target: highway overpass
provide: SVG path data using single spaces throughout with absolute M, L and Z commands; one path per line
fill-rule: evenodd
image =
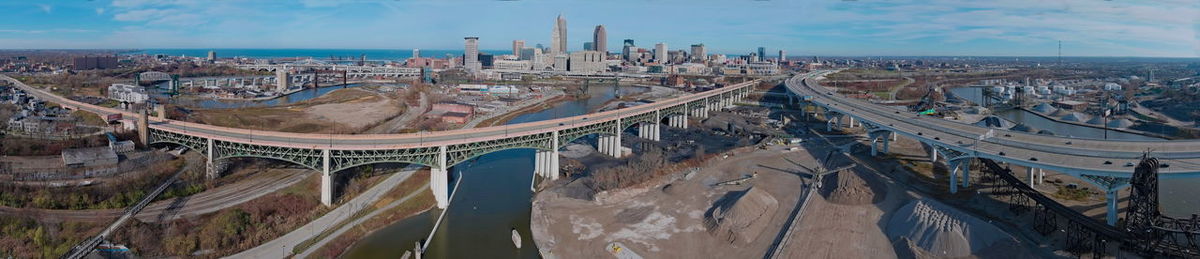
M 1200 141 L 1191 140 L 1155 141 L 1107 140 L 1072 138 L 987 128 L 928 116 L 922 116 L 899 107 L 888 107 L 858 99 L 848 98 L 818 84 L 818 79 L 835 71 L 819 71 L 795 76 L 786 81 L 787 90 L 794 95 L 793 101 L 820 107 L 827 122 L 827 127 L 861 124 L 868 133 L 873 153 L 881 149 L 886 152 L 889 143 L 897 135 L 908 137 L 930 146 L 932 160 L 937 161 L 940 155 L 950 167 L 951 192 L 956 192 L 958 186 L 969 187 L 969 162 L 975 158 L 983 158 L 1028 167 L 1027 178 L 1033 180 L 1035 170 L 1049 169 L 1074 176 L 1100 187 L 1106 192 L 1108 200 L 1108 224 L 1116 224 L 1116 192 L 1128 186 L 1136 164 L 1145 152 L 1159 159 L 1165 167 L 1160 169 L 1164 179 L 1200 176 Z M 963 175 L 962 182 L 958 181 L 960 171 Z

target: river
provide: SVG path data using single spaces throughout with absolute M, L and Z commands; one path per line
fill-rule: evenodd
M 453 179 L 461 179 L 461 183 L 453 195 L 447 214 L 430 244 L 424 258 L 540 258 L 529 229 L 532 193 L 530 187 L 533 174 L 533 149 L 515 149 L 496 152 L 481 156 L 477 159 L 451 168 Z M 363 238 L 344 254 L 349 258 L 398 258 L 407 250 L 412 250 L 416 242 L 427 237 L 441 211 L 435 209 L 382 228 Z M 517 116 L 506 124 L 511 124 L 551 119 L 585 114 L 615 98 L 613 86 L 590 86 L 588 99 L 562 102 L 547 110 Z M 511 239 L 511 231 L 514 227 L 521 234 L 522 249 L 515 248 Z M 622 94 L 630 94 L 645 90 L 643 88 L 621 87 Z
M 1192 199 L 1173 199 L 1168 197 L 1195 197 L 1200 196 L 1200 182 L 1200 178 L 1186 178 L 1184 179 L 1169 179 L 1161 180 L 1159 184 L 1160 202 L 1160 208 L 1164 215 L 1176 217 L 1188 217 L 1194 213 L 1200 213 L 1200 200 Z M 1067 136 L 1077 138 L 1084 138 L 1099 139 L 1104 138 L 1104 130 L 1096 128 L 1076 125 L 1050 120 L 1028 111 L 1020 110 L 1010 110 L 1000 112 L 996 115 L 1016 123 L 1024 123 L 1039 129 L 1049 130 L 1060 136 Z M 963 87 L 948 90 L 955 95 L 978 104 L 982 98 L 981 88 Z M 1107 138 L 1117 140 L 1163 140 L 1163 139 L 1141 135 L 1114 131 L 1107 131 Z

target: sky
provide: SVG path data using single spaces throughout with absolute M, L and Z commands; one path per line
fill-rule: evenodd
M 964 0 L 759 0 L 557 0 L 476 1 L 472 0 L 100 0 L 0 0 L 0 49 L 108 49 L 195 48 L 462 49 L 464 36 L 479 36 L 481 49 L 509 49 L 513 40 L 525 40 L 529 46 L 540 42 L 548 47 L 555 17 L 561 13 L 567 20 L 569 49 L 578 50 L 591 39 L 595 25 L 606 26 L 609 51 L 619 51 L 623 39 L 634 39 L 638 46 L 652 50 L 655 43 L 664 42 L 671 49 L 687 49 L 691 44 L 704 43 L 711 53 L 744 54 L 765 46 L 773 56 L 780 48 L 792 55 L 881 56 L 1056 56 L 1060 40 L 1064 56 L 1200 57 L 1200 0 L 1000 0 L 986 1 Z

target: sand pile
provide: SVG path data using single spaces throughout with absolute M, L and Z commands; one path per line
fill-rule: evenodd
M 1111 120 L 1109 121 L 1107 125 L 1111 128 L 1126 128 L 1131 127 L 1135 124 L 1134 123 L 1128 119 L 1127 119 L 1121 118 L 1123 119 Z
M 1048 103 L 1041 103 L 1033 107 L 1033 110 L 1039 113 L 1046 114 L 1051 114 L 1059 110 Z
M 996 249 L 986 249 L 995 246 L 1015 247 L 1007 253 L 1011 254 L 1023 254 L 1019 247 L 1011 244 L 1016 243 L 1015 239 L 995 226 L 943 204 L 924 199 L 913 201 L 898 209 L 888 222 L 886 232 L 891 239 L 912 243 L 908 246 L 921 251 L 912 251 L 916 255 L 929 254 L 944 258 L 962 257 L 994 252 Z M 907 242 L 901 238 L 908 238 Z
M 721 199 L 715 202 L 714 206 L 705 217 L 704 221 L 709 233 L 720 239 L 733 243 L 740 240 L 745 243 L 751 243 L 765 230 L 778 207 L 778 201 L 765 191 L 754 187 L 740 193 L 732 192 Z
M 1039 130 L 1038 129 L 1022 123 L 1020 123 L 1010 128 L 1010 130 L 1015 131 L 1026 132 L 1035 133 Z
M 1059 118 L 1064 121 L 1079 122 L 1083 122 L 1087 120 L 1088 120 L 1089 116 L 1085 114 L 1077 112 L 1072 112 L 1062 116 Z
M 973 124 L 982 127 L 1000 128 L 1003 129 L 1014 127 L 1014 123 L 999 117 L 992 115 L 994 116 L 987 116 L 983 118 L 979 121 Z
M 881 201 L 886 193 L 885 185 L 875 182 L 873 178 L 868 179 L 861 176 L 855 171 L 847 171 L 828 175 L 824 177 L 822 185 L 822 193 L 828 201 L 836 204 L 855 205 L 869 204 Z

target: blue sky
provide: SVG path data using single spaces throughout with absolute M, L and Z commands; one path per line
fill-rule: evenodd
M 224 0 L 52 0 L 34 1 L 0 0 L 0 48 L 292 48 L 461 49 L 463 36 L 479 36 L 482 49 L 507 49 L 515 38 L 548 45 L 555 16 L 561 13 L 568 19 L 569 48 L 580 50 L 597 24 L 606 25 L 610 51 L 619 49 L 622 39 L 633 38 L 640 47 L 652 48 L 654 43 L 665 42 L 672 49 L 682 49 L 694 43 L 704 43 L 713 53 L 742 54 L 762 45 L 772 53 L 781 48 L 793 55 L 931 55 L 1054 56 L 1058 40 L 1062 40 L 1064 56 L 1137 56 L 1200 57 L 1200 0 L 1139 0 L 1011 0 L 989 1 L 951 0 L 895 1 L 780 0 L 758 1 L 739 0 L 493 1 L 446 0 L 274 0 L 252 1 Z

